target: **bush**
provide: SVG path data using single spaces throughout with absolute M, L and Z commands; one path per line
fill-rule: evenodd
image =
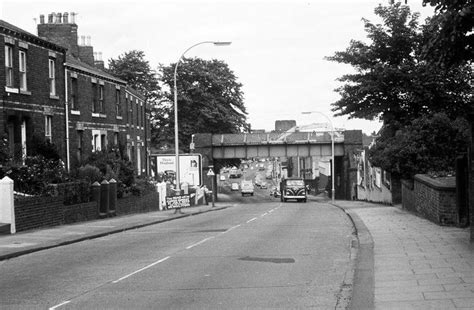
M 131 189 L 131 193 L 136 196 L 140 196 L 145 195 L 151 192 L 155 191 L 155 187 L 153 183 L 149 179 L 145 178 L 137 178 L 135 182 L 135 183 L 132 184 Z
M 54 194 L 48 186 L 50 183 L 61 183 L 65 181 L 69 178 L 66 172 L 62 161 L 58 160 L 47 159 L 39 154 L 38 156 L 28 157 L 25 160 L 25 165 L 21 166 L 12 166 L 3 174 L 10 177 L 14 182 L 14 190 L 27 194 L 35 195 L 50 196 Z
M 91 164 L 86 164 L 85 166 L 81 166 L 78 170 L 78 177 L 79 179 L 88 181 L 91 184 L 97 181 L 97 182 L 101 182 L 103 178 L 103 176 L 101 172 L 98 167 L 90 165 Z

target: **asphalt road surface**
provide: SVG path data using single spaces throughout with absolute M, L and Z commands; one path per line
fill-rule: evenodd
M 308 308 L 331 309 L 342 305 L 341 288 L 350 268 L 350 243 L 352 239 L 352 226 L 346 215 L 340 210 L 327 204 L 315 202 L 299 203 L 293 202 L 281 203 L 278 199 L 270 197 L 267 190 L 257 189 L 254 197 L 241 197 L 239 192 L 231 193 L 236 204 L 226 209 L 185 218 L 39 252 L 0 262 L 0 309 L 219 309 L 252 308 Z

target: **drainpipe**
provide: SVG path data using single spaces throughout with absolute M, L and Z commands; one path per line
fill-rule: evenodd
M 69 137 L 69 118 L 68 97 L 68 80 L 67 75 L 68 71 L 66 67 L 66 63 L 64 63 L 64 67 L 65 91 L 65 135 L 66 135 L 65 139 L 66 147 L 66 166 L 67 172 L 70 172 L 70 158 Z

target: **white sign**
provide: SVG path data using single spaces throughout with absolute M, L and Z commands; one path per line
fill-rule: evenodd
M 180 183 L 187 183 L 191 186 L 202 185 L 201 164 L 201 154 L 179 154 Z M 153 178 L 174 183 L 176 178 L 175 155 L 168 154 L 164 155 L 152 154 L 150 157 L 150 164 Z
M 207 176 L 214 176 L 215 174 L 212 169 L 213 168 L 210 168 L 207 174 Z

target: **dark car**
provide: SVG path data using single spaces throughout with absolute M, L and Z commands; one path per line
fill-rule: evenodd
M 283 179 L 280 184 L 280 190 L 281 194 L 280 198 L 282 202 L 286 202 L 289 199 L 295 199 L 298 201 L 306 202 L 307 200 L 306 192 L 306 188 L 304 180 L 300 178 L 289 178 L 287 179 Z

